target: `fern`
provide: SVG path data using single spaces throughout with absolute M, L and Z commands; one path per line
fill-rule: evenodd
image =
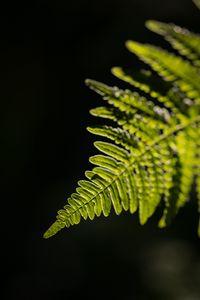
M 98 141 L 93 143 L 100 153 L 91 157 L 90 161 L 94 166 L 93 170 L 85 172 L 86 179 L 78 181 L 78 186 L 75 192 L 69 198 L 64 208 L 58 211 L 57 219 L 45 233 L 43 237 L 48 238 L 54 235 L 62 228 L 77 224 L 83 219 L 92 219 L 102 214 L 106 217 L 110 214 L 112 207 L 118 216 L 123 210 L 128 211 L 132 214 L 138 210 L 140 223 L 144 225 L 154 213 L 157 207 L 163 202 L 165 207 L 158 226 L 163 227 L 169 224 L 181 207 L 185 205 L 188 200 L 192 184 L 195 180 L 198 200 L 198 212 L 200 213 L 200 81 L 200 36 L 173 24 L 167 24 L 150 20 L 146 24 L 149 29 L 161 35 L 179 52 L 180 56 L 151 45 L 130 41 L 126 43 L 127 48 L 148 65 L 152 70 L 131 73 L 118 67 L 111 69 L 114 75 L 133 86 L 138 91 L 124 90 L 92 80 L 86 80 L 86 84 L 93 90 L 102 96 L 107 105 L 92 109 L 90 113 L 94 116 L 111 120 L 113 125 L 100 125 L 87 128 L 91 133 L 108 139 L 105 141 Z M 200 224 L 197 232 L 200 236 Z M 200 2 L 196 0 L 195 2 L 198 6 Z
M 193 1 L 200 10 L 200 0 L 193 0 Z

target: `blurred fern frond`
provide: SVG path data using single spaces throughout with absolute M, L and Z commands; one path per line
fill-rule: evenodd
M 200 0 L 193 0 L 193 1 L 200 10 Z

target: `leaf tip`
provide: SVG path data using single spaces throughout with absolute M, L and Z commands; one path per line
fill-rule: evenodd
M 96 92 L 102 96 L 104 96 L 104 95 L 112 93 L 112 89 L 108 86 L 105 84 L 95 80 L 90 79 L 86 79 L 85 82 L 86 85 L 92 90 Z
M 133 53 L 138 54 L 142 53 L 144 50 L 145 46 L 138 42 L 132 40 L 128 40 L 127 42 L 126 40 L 126 46 L 129 51 Z
M 46 231 L 43 235 L 43 238 L 46 239 L 47 239 L 55 235 L 55 234 L 66 226 L 65 222 L 62 222 L 57 220 L 57 221 L 54 222 Z
M 155 27 L 156 29 L 157 27 L 159 23 L 159 22 L 152 19 L 149 19 L 151 20 L 147 20 L 145 23 L 145 26 L 149 29 L 153 31 L 154 31 Z
M 51 227 L 49 228 L 44 232 L 43 237 L 44 239 L 48 239 L 52 236 L 51 231 Z
M 86 86 L 89 86 L 90 85 L 92 80 L 88 78 L 86 78 L 84 82 L 85 82 Z
M 132 44 L 135 42 L 131 40 L 127 40 L 125 43 L 125 46 L 129 49 L 132 45 Z
M 111 72 L 114 76 L 118 77 L 122 72 L 122 68 L 120 67 L 119 67 L 115 66 L 117 67 L 113 67 L 111 68 Z
M 96 134 L 96 127 L 94 126 L 89 126 L 85 129 L 87 129 L 87 131 L 93 134 Z

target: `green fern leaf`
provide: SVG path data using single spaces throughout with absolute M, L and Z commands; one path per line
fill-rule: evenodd
M 130 72 L 118 67 L 111 69 L 114 75 L 132 86 L 138 91 L 124 90 L 92 80 L 86 80 L 86 84 L 103 98 L 105 106 L 94 108 L 89 112 L 94 116 L 107 119 L 114 124 L 93 126 L 87 127 L 88 131 L 107 140 L 93 143 L 99 152 L 88 160 L 94 167 L 89 171 L 85 172 L 85 179 L 79 180 L 76 190 L 69 198 L 64 208 L 58 211 L 57 219 L 45 233 L 44 237 L 49 238 L 65 227 L 79 224 L 81 220 L 93 219 L 102 215 L 109 216 L 112 209 L 118 216 L 123 210 L 128 211 L 132 214 L 138 211 L 140 224 L 145 224 L 160 204 L 164 204 L 163 213 L 159 222 L 159 227 L 164 227 L 170 224 L 172 220 L 181 208 L 189 201 L 191 188 L 195 182 L 196 186 L 198 203 L 197 202 L 198 211 L 200 215 L 200 92 L 200 73 L 199 69 L 200 43 L 200 36 L 192 33 L 173 24 L 166 24 L 154 21 L 147 21 L 147 27 L 167 39 L 171 44 L 186 59 L 149 44 L 144 45 L 137 42 L 130 41 L 126 43 L 128 49 L 151 67 L 152 71 Z M 200 223 L 197 231 L 200 237 Z M 195 1 L 199 6 L 199 1 Z
M 162 81 L 160 81 L 158 77 L 153 74 L 149 71 L 143 71 L 139 73 L 130 74 L 119 67 L 113 67 L 112 70 L 113 75 L 137 88 L 151 97 L 155 99 L 164 104 L 166 109 L 162 109 L 162 112 L 165 113 L 165 118 L 169 120 L 171 117 L 171 122 L 174 118 L 183 119 L 188 112 L 188 106 L 192 104 L 192 100 L 185 99 L 185 95 L 182 96 L 180 91 L 177 87 L 169 85 L 163 86 Z M 172 111 L 175 114 L 169 115 L 168 110 Z M 154 110 L 156 107 L 154 104 Z
M 176 49 L 183 55 L 194 62 L 195 65 L 200 66 L 200 36 L 191 32 L 184 28 L 182 28 L 173 24 L 167 24 L 151 20 L 147 22 L 146 21 L 146 26 L 151 30 L 165 37 L 166 40 Z
M 165 81 L 175 82 L 181 91 L 185 92 L 188 97 L 196 100 L 197 103 L 200 103 L 200 96 L 199 75 L 199 71 L 187 61 L 183 60 L 182 58 L 175 55 L 157 47 L 150 45 L 144 45 L 137 42 L 131 41 L 127 41 L 126 45 L 128 49 L 139 57 L 143 61 L 151 66 L 153 70 L 157 72 Z

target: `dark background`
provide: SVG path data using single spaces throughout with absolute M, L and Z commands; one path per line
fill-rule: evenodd
M 2 253 L 1 274 L 6 281 L 1 290 L 4 299 L 51 300 L 70 299 L 78 297 L 90 299 L 145 299 L 196 300 L 200 299 L 200 267 L 199 244 L 196 232 L 197 222 L 195 195 L 192 202 L 183 209 L 170 228 L 162 230 L 157 228 L 159 212 L 143 227 L 139 225 L 137 215 L 124 214 L 107 218 L 98 218 L 92 222 L 83 222 L 79 225 L 63 231 L 52 239 L 46 240 L 42 238 L 43 233 L 55 218 L 56 211 L 64 205 L 66 199 L 75 188 L 77 180 L 83 178 L 84 171 L 89 168 L 88 159 L 95 151 L 92 145 L 94 138 L 85 130 L 86 126 L 98 122 L 89 116 L 88 109 L 102 104 L 100 98 L 85 87 L 84 78 L 92 78 L 111 84 L 124 85 L 110 74 L 110 67 L 118 65 L 133 68 L 140 66 L 137 59 L 125 49 L 124 44 L 127 39 L 134 39 L 139 41 L 167 45 L 161 38 L 145 29 L 144 23 L 147 18 L 174 22 L 197 32 L 199 28 L 199 13 L 190 0 L 141 0 L 59 1 L 32 1 L 12 3 L 8 1 L 0 9 L 1 69 L 2 140 L 1 153 L 3 176 L 2 180 L 4 195 L 1 202 L 2 211 L 1 242 Z

